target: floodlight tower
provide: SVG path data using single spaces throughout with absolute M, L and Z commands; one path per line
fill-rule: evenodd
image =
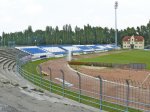
M 115 11 L 115 44 L 117 47 L 117 11 L 118 5 L 118 1 L 115 1 L 115 7 L 114 5 Z

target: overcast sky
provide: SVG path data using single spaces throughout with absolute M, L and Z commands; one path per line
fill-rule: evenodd
M 34 31 L 35 30 L 40 29 L 44 30 L 47 25 L 55 27 L 56 25 L 60 27 L 61 29 L 64 24 L 71 24 L 74 28 L 76 25 L 83 28 L 83 25 L 89 24 L 93 26 L 99 26 L 103 27 L 114 28 L 114 4 L 115 0 L 0 0 L 0 36 L 3 31 L 5 32 L 9 32 L 22 31 L 28 27 L 28 25 L 31 25 Z M 118 8 L 117 12 L 118 16 L 118 29 L 123 29 L 127 27 L 136 27 L 142 25 L 146 25 L 150 19 L 150 0 L 118 0 L 119 5 Z

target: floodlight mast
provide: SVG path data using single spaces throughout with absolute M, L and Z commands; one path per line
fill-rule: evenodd
M 115 44 L 117 47 L 117 11 L 118 5 L 118 1 L 115 1 L 115 8 L 114 6 L 115 10 Z

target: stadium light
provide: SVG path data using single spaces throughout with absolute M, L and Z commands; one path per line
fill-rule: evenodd
M 36 44 L 36 39 L 34 40 L 35 42 Z
M 117 11 L 118 5 L 118 1 L 115 1 L 115 8 L 114 6 L 115 10 L 115 44 L 117 47 Z

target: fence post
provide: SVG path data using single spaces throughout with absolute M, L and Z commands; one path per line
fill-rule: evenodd
M 128 108 L 129 104 L 129 97 L 130 89 L 129 80 L 126 80 L 127 87 L 126 90 L 126 108 L 125 112 L 128 112 L 129 106 Z
M 49 77 L 50 83 L 49 81 L 50 85 L 50 92 L 52 92 L 52 78 L 51 69 L 52 68 L 48 67 L 49 73 Z
M 28 75 L 29 78 L 29 82 L 30 80 L 33 84 L 36 83 L 34 75 L 36 74 L 32 73 L 31 73 L 29 77 Z M 29 62 L 29 65 L 28 65 L 31 71 L 32 68 L 33 69 L 31 64 Z M 30 78 L 31 75 L 31 80 Z
M 62 83 L 63 90 L 63 94 L 62 92 L 64 98 L 65 94 L 65 80 L 64 71 L 62 69 L 60 70 L 62 74 L 63 85 Z
M 78 80 L 79 86 L 79 102 L 81 102 L 81 76 L 77 71 L 78 78 L 79 82 Z
M 42 68 L 39 64 L 38 66 L 41 78 L 40 76 L 40 87 L 42 87 Z
M 102 95 L 103 97 L 102 92 L 102 86 L 103 86 L 102 82 L 103 84 L 102 79 L 100 76 L 97 76 L 99 80 L 100 90 L 100 112 L 102 112 Z

